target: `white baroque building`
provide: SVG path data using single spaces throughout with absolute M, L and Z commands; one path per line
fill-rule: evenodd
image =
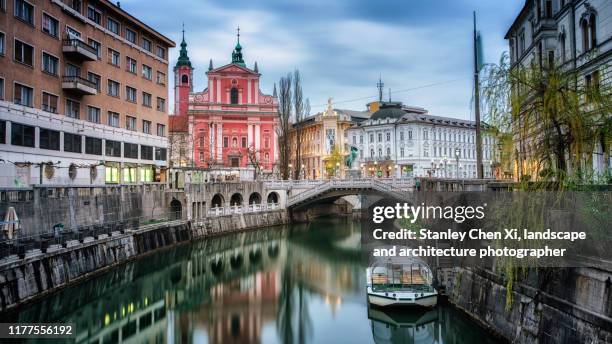
M 359 171 L 362 177 L 406 177 L 477 178 L 475 122 L 446 117 L 432 116 L 423 108 L 407 107 L 397 102 L 384 102 L 379 109 L 368 119 L 346 130 L 350 146 L 358 147 L 359 153 L 358 158 L 351 168 Z M 494 137 L 483 130 L 483 169 L 485 178 L 493 178 L 492 167 L 497 146 Z

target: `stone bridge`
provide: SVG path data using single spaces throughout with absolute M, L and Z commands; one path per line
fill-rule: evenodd
M 406 179 L 385 178 L 381 179 L 338 179 L 315 181 L 283 181 L 269 182 L 268 188 L 279 189 L 286 188 L 290 191 L 285 206 L 288 208 L 300 208 L 316 202 L 325 202 L 334 200 L 342 197 L 354 195 L 376 195 L 394 198 L 401 200 L 406 198 L 408 192 L 414 191 L 415 184 L 413 179 Z

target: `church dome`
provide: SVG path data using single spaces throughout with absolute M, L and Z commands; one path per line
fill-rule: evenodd
M 397 103 L 386 103 L 388 104 L 382 103 L 380 109 L 373 114 L 370 119 L 374 120 L 390 118 L 393 119 L 399 119 L 405 115 L 407 112 L 401 109 L 401 104 Z

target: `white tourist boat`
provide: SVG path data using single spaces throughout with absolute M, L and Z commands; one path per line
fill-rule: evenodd
M 367 292 L 368 302 L 373 305 L 380 306 L 415 305 L 413 306 L 434 307 L 437 303 L 438 292 L 432 287 L 433 275 L 428 266 L 422 261 L 416 259 L 403 257 L 400 259 L 389 260 L 374 262 L 367 270 Z

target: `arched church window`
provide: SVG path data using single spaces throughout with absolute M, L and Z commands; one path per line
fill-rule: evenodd
M 181 83 L 184 84 L 188 84 L 189 80 L 188 81 L 189 77 L 186 75 L 182 75 L 181 79 Z
M 581 30 L 582 36 L 582 40 L 583 52 L 585 52 L 589 50 L 589 44 L 588 23 L 586 19 L 582 19 L 580 23 Z
M 231 104 L 238 104 L 238 97 L 239 93 L 237 88 L 235 87 L 234 86 L 231 90 L 231 95 L 230 93 L 231 99 Z

